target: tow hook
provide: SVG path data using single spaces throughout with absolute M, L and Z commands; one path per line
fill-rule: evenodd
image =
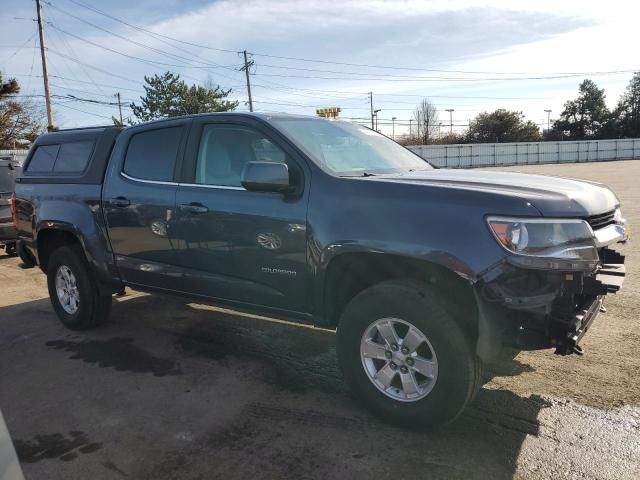
M 568 338 L 567 342 L 560 345 L 556 346 L 555 354 L 564 356 L 574 354 L 581 356 L 583 356 L 585 352 L 581 346 L 577 344 L 578 340 L 577 335 L 572 337 Z
M 554 352 L 556 355 L 560 355 L 564 356 L 572 354 L 576 354 L 580 356 L 583 356 L 585 352 L 581 346 L 577 345 L 565 345 L 561 347 L 557 347 Z

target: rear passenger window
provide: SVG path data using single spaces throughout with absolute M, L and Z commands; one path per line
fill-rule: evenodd
M 42 173 L 80 173 L 84 171 L 88 163 L 94 148 L 94 141 L 87 141 L 85 142 L 74 142 L 64 143 L 60 145 L 44 145 L 37 147 L 27 169 L 27 172 Z
M 72 143 L 65 143 L 61 145 L 54 168 L 54 172 L 68 173 L 73 172 L 79 173 L 84 171 L 88 163 L 93 150 L 94 144 L 93 142 L 74 142 Z
M 174 176 L 174 170 L 180 143 L 183 132 L 183 126 L 150 130 L 133 135 L 128 147 L 124 163 L 124 173 L 138 179 L 157 181 L 172 181 Z
M 60 146 L 58 145 L 43 145 L 37 147 L 29 163 L 27 170 L 29 172 L 51 172 L 55 163 Z

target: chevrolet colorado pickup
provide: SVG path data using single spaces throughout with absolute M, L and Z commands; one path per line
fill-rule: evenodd
M 411 426 L 444 424 L 455 419 L 480 389 L 482 366 L 497 359 L 504 345 L 525 349 L 554 348 L 558 354 L 581 353 L 580 341 L 602 307 L 603 297 L 619 289 L 625 276 L 624 257 L 611 248 L 629 237 L 617 197 L 605 185 L 562 178 L 487 171 L 434 169 L 421 158 L 382 135 L 353 123 L 297 116 L 235 113 L 221 113 L 167 119 L 121 129 L 114 127 L 79 129 L 42 134 L 33 145 L 17 183 L 13 208 L 20 241 L 18 252 L 27 266 L 38 264 L 47 277 L 51 303 L 60 320 L 71 329 L 93 328 L 107 319 L 113 294 L 126 288 L 174 294 L 336 330 L 337 357 L 346 384 L 376 413 L 388 420 Z

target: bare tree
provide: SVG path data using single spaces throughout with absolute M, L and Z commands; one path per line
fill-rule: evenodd
M 2 79 L 2 75 L 0 72 L 0 149 L 5 149 L 26 148 L 43 130 L 43 112 L 34 102 L 24 101 L 14 95 L 19 94 L 20 88 L 15 78 L 5 82 Z
M 421 101 L 418 107 L 416 107 L 413 113 L 413 119 L 415 123 L 415 128 L 414 133 L 416 140 L 422 144 L 428 144 L 434 139 L 438 126 L 438 109 L 426 98 Z

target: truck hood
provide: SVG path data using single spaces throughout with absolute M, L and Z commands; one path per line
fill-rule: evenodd
M 614 193 L 605 185 L 594 182 L 568 178 L 507 172 L 471 170 L 433 169 L 400 174 L 378 175 L 367 178 L 371 180 L 401 183 L 420 184 L 426 186 L 467 190 L 514 197 L 526 200 L 539 210 L 543 216 L 560 217 L 581 217 L 604 213 L 612 210 L 620 203 Z

